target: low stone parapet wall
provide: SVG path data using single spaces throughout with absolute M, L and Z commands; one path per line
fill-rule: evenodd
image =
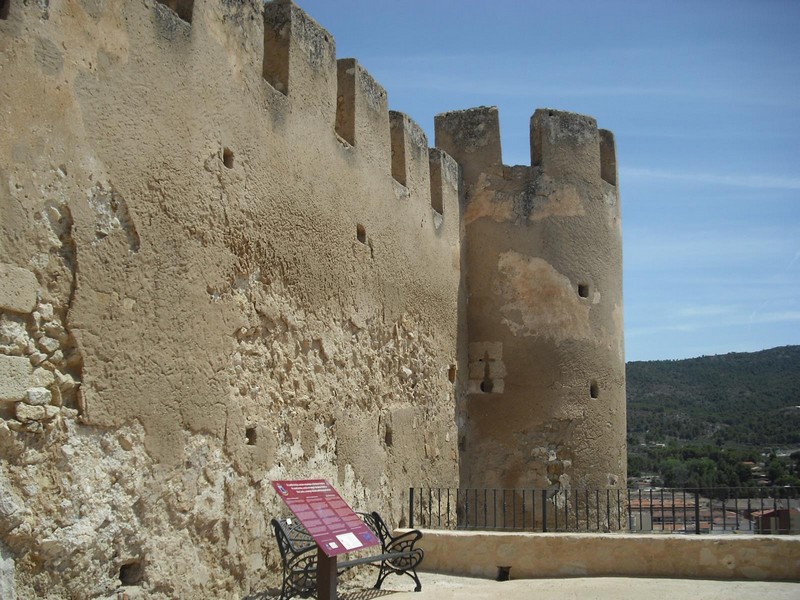
M 478 532 L 423 530 L 424 535 L 419 544 L 426 552 L 422 567 L 426 571 L 481 577 L 497 577 L 501 569 L 510 568 L 508 572 L 513 579 L 535 578 L 606 576 L 721 579 L 779 581 L 800 581 L 800 536 L 709 535 L 581 534 Z

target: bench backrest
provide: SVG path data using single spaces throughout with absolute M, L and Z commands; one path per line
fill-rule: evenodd
M 272 519 L 272 524 L 276 537 L 281 555 L 284 560 L 303 553 L 314 548 L 316 544 L 310 535 L 302 525 L 296 518 L 283 518 L 279 519 Z
M 282 558 L 285 560 L 306 552 L 316 546 L 313 539 L 297 518 L 289 518 L 271 519 Z M 392 538 L 388 528 L 377 512 L 367 513 L 358 513 L 361 519 L 377 537 L 381 542 L 381 546 L 385 550 L 387 543 Z

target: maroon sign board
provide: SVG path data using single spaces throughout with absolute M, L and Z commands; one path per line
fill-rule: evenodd
M 271 482 L 279 496 L 306 529 L 325 555 L 331 558 L 350 551 L 377 545 L 378 541 L 372 531 L 367 527 L 333 487 L 325 480 L 284 480 Z

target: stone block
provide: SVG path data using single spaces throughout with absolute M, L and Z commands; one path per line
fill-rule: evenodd
M 4 545 L 0 544 L 0 597 L 9 600 L 16 600 L 15 573 L 16 572 L 14 559 L 10 551 L 6 549 Z
M 38 421 L 44 419 L 46 414 L 44 406 L 33 406 L 22 402 L 15 404 L 16 410 L 16 417 L 20 422 L 33 421 Z
M 469 363 L 469 379 L 476 379 L 478 380 L 484 378 L 485 375 L 486 363 L 482 361 L 474 361 Z
M 49 388 L 55 381 L 55 376 L 53 372 L 44 368 L 35 368 L 32 375 L 31 384 L 32 387 Z
M 20 313 L 30 313 L 35 308 L 37 301 L 38 282 L 34 274 L 26 269 L 3 263 L 0 263 L 0 309 Z
M 47 360 L 48 356 L 41 352 L 33 352 L 30 356 L 30 362 L 35 365 L 38 365 Z
M 15 402 L 23 400 L 32 381 L 33 371 L 30 361 L 25 357 L 0 355 L 0 401 Z
M 37 345 L 41 351 L 49 355 L 58 350 L 60 346 L 59 342 L 55 339 L 48 336 L 43 336 L 38 340 Z
M 52 394 L 48 389 L 41 387 L 35 387 L 27 389 L 25 403 L 35 406 L 42 406 L 50 404 L 52 398 Z

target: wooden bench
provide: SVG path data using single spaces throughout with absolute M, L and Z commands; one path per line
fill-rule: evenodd
M 296 595 L 305 598 L 315 594 L 317 582 L 317 547 L 310 535 L 296 518 L 282 518 L 271 521 L 277 539 L 282 561 L 283 575 L 280 599 L 287 600 Z M 370 564 L 379 568 L 378 578 L 374 588 L 379 589 L 388 574 L 409 575 L 416 583 L 415 591 L 420 592 L 422 587 L 416 571 L 423 558 L 423 549 L 413 547 L 422 536 L 421 531 L 413 530 L 398 536 L 393 536 L 378 512 L 357 514 L 381 541 L 381 553 L 338 562 L 339 574 L 359 564 Z

